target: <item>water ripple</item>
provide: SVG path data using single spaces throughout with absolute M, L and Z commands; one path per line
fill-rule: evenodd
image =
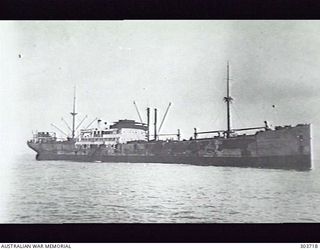
M 22 159 L 18 160 L 16 165 L 12 167 L 12 177 L 5 191 L 8 199 L 5 205 L 6 209 L 5 217 L 0 218 L 0 222 L 13 223 L 88 223 L 92 222 L 103 223 L 220 223 L 313 222 L 320 222 L 320 212 L 318 208 L 320 201 L 320 172 L 317 168 L 307 173 L 291 171 L 222 167 L 206 167 L 186 165 L 109 163 L 45 162 L 39 162 L 34 160 L 33 156 L 27 156 Z

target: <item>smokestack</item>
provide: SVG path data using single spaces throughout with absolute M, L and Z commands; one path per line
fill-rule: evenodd
M 154 112 L 154 139 L 156 142 L 157 138 L 157 110 L 155 107 Z
M 147 111 L 147 130 L 148 128 L 147 133 L 147 141 L 151 140 L 150 139 L 150 109 L 148 106 Z
M 99 118 L 97 121 L 97 125 L 98 129 L 100 129 L 100 125 L 101 121 Z

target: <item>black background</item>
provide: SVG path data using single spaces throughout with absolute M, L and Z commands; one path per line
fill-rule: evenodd
M 283 20 L 290 19 L 319 19 L 320 1 L 300 0 L 175 0 L 47 0 L 2 0 L 0 4 L 0 19 L 5 20 L 112 20 L 135 19 L 279 19 Z M 320 242 L 320 224 L 313 224 L 52 224 L 48 225 L 44 224 L 0 224 L 0 242 L 88 242 L 230 242 L 257 242 L 261 243 L 276 242 Z
M 315 19 L 319 18 L 319 12 L 320 2 L 316 0 L 0 0 L 0 13 L 1 19 L 18 20 L 23 20 L 27 19 L 36 20 L 76 20 L 89 19 L 94 20 L 117 19 L 220 19 Z
M 320 241 L 319 233 L 320 229 L 320 224 L 61 224 L 39 225 L 29 224 L 23 225 L 8 224 L 0 226 L 0 242 L 37 242 L 41 243 L 48 242 L 69 242 L 74 243 L 95 242 L 100 243 L 115 242 L 132 243 L 145 242 L 162 243 L 164 242 L 177 243 L 185 242 L 190 243 L 220 243 L 224 242 L 233 243 L 244 243 L 248 242 L 263 243 L 280 243 L 284 242 L 289 243 L 314 243 Z

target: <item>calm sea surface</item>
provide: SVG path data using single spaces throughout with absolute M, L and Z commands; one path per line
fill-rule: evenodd
M 185 165 L 110 163 L 84 163 L 57 161 L 36 161 L 33 155 L 24 155 L 6 166 L 2 166 L 1 183 L 1 196 L 0 223 L 138 223 L 227 223 L 302 222 L 320 222 L 320 164 L 316 162 L 313 170 L 308 172 L 302 172 L 278 170 L 266 170 L 247 168 L 217 167 L 208 167 Z

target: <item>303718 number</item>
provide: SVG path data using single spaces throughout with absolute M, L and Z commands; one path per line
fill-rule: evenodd
M 300 248 L 318 248 L 318 244 L 313 243 L 310 243 L 306 244 L 300 244 Z

